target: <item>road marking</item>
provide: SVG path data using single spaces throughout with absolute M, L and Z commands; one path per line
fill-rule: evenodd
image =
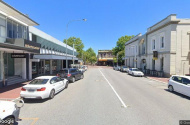
M 33 122 L 29 125 L 34 125 L 38 120 L 40 118 L 21 118 L 19 119 L 26 120 L 33 120 Z
M 107 79 L 101 71 L 99 68 L 99 70 L 100 72 L 110 86 L 118 98 L 122 104 L 123 107 L 126 108 L 127 108 L 127 107 L 123 101 L 114 88 Z

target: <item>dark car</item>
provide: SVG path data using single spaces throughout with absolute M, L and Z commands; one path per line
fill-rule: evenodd
M 62 78 L 67 78 L 65 79 L 70 80 L 68 81 L 73 83 L 77 80 L 85 78 L 84 77 L 84 76 L 83 72 L 80 71 L 76 68 L 67 68 L 69 69 L 64 69 L 59 71 L 57 75 L 58 76 Z

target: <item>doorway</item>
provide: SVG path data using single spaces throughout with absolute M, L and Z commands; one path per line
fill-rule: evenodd
M 11 58 L 11 53 L 5 53 L 3 54 L 4 62 L 4 74 L 6 78 L 10 76 L 14 76 L 14 58 Z

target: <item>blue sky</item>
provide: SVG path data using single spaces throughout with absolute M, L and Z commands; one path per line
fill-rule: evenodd
M 23 13 L 28 14 L 30 18 L 34 20 L 40 24 L 37 28 L 56 38 L 61 41 L 66 38 L 66 27 L 67 23 L 71 20 L 87 18 L 87 22 L 81 21 L 73 22 L 69 24 L 68 33 L 68 37 L 74 36 L 76 37 L 80 37 L 83 42 L 85 46 L 85 50 L 92 46 L 96 53 L 101 49 L 111 49 L 115 46 L 117 41 L 119 37 L 126 35 L 136 35 L 140 33 L 144 34 L 148 28 L 164 18 L 171 14 L 177 14 L 177 18 L 190 18 L 190 0 L 127 0 L 3 0 L 7 3 Z

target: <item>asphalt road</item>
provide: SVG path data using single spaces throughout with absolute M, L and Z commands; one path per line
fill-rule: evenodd
M 146 78 L 138 77 L 134 77 L 118 71 L 114 71 L 113 69 L 109 68 L 90 68 L 85 74 L 85 78 L 74 83 L 69 84 L 69 87 L 58 94 L 51 100 L 30 100 L 26 102 L 24 107 L 21 109 L 20 118 L 23 120 L 18 122 L 19 125 L 29 125 L 33 124 L 38 125 L 179 125 L 179 120 L 190 120 L 190 98 L 177 93 L 172 93 L 167 90 L 167 84 L 162 83 L 153 81 Z

